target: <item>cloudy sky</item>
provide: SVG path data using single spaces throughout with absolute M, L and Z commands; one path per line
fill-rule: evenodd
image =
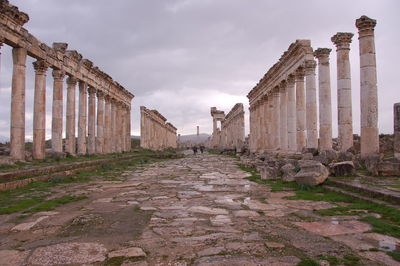
M 314 48 L 325 47 L 332 48 L 331 59 L 331 76 L 333 107 L 334 134 L 337 135 L 336 74 L 336 53 L 329 38 L 337 32 L 342 31 L 355 33 L 351 49 L 354 130 L 357 134 L 360 128 L 358 35 L 354 20 L 364 14 L 378 20 L 376 36 L 379 100 L 379 128 L 382 133 L 393 133 L 393 103 L 400 102 L 399 84 L 396 78 L 399 74 L 400 20 L 400 0 L 369 1 L 365 0 L 342 1 L 312 0 L 297 1 L 249 0 L 39 0 L 9 0 L 30 16 L 30 20 L 25 26 L 32 34 L 49 45 L 55 42 L 67 42 L 70 49 L 78 51 L 134 94 L 132 114 L 132 134 L 139 135 L 139 105 L 156 109 L 178 128 L 178 134 L 194 134 L 198 124 L 202 133 L 211 133 L 212 125 L 210 107 L 215 106 L 227 113 L 236 102 L 243 102 L 248 116 L 248 101 L 246 95 L 263 75 L 279 58 L 292 42 L 298 39 L 310 39 Z M 1 50 L 0 95 L 0 137 L 9 137 L 11 62 L 11 48 L 4 45 Z M 34 81 L 32 61 L 29 57 L 27 65 L 26 135 L 32 135 L 33 87 Z M 52 78 L 49 70 L 47 80 L 47 134 L 50 138 L 52 86 Z

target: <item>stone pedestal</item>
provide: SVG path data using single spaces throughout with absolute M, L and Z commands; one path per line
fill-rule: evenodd
M 54 69 L 52 72 L 53 80 L 54 78 L 53 87 L 53 92 L 52 115 L 52 137 L 51 141 L 52 145 L 52 150 L 55 152 L 63 152 L 62 134 L 63 128 L 63 81 L 65 74 L 63 71 Z
M 96 110 L 96 89 L 92 87 L 89 87 L 88 92 L 89 90 L 89 94 L 88 123 L 88 154 L 95 154 L 96 151 L 95 146 L 95 137 L 96 139 L 95 132 L 95 126 L 96 122 L 95 118 Z
M 287 109 L 288 115 L 287 121 L 288 127 L 287 125 L 288 135 L 288 150 L 293 152 L 297 150 L 297 142 L 296 121 L 296 96 L 295 81 L 294 76 L 290 75 L 287 80 L 287 89 L 288 105 Z
M 338 101 L 338 123 L 339 141 L 340 151 L 345 151 L 352 147 L 353 147 L 353 137 L 352 114 L 352 106 L 351 83 L 351 77 L 349 56 L 350 46 L 351 41 L 353 34 L 351 33 L 338 33 L 331 38 L 332 42 L 336 45 L 337 49 L 337 79 Z
M 400 160 L 400 103 L 396 103 L 395 105 L 394 103 L 394 154 L 396 158 Z
M 329 55 L 332 49 L 324 48 L 319 48 L 314 52 L 314 56 L 318 59 L 318 66 L 319 88 L 319 125 L 320 123 L 319 132 L 320 137 L 319 150 L 332 150 L 332 120 L 331 97 L 330 72 Z
M 317 100 L 315 70 L 316 64 L 314 60 L 306 61 L 305 67 L 306 81 L 306 126 L 307 130 L 306 133 L 307 137 L 306 148 L 318 148 L 318 143 L 317 120 Z
M 67 79 L 67 94 L 66 117 L 66 152 L 73 155 L 76 154 L 76 148 L 75 125 L 75 95 L 77 79 L 75 77 L 69 76 Z
M 97 105 L 97 127 L 96 146 L 96 153 L 99 154 L 103 154 L 104 142 L 104 95 L 101 91 L 97 91 L 97 100 L 98 98 Z
M 306 147 L 306 113 L 305 98 L 304 79 L 305 73 L 303 68 L 299 68 L 295 74 L 296 96 L 296 121 L 297 143 L 297 151 L 302 151 L 302 149 Z
M 79 107 L 78 128 L 78 155 L 82 155 L 86 154 L 87 150 L 87 138 L 86 140 L 87 132 L 87 84 L 84 82 L 80 81 L 79 84 Z
M 12 52 L 13 64 L 12 83 L 11 88 L 12 86 L 11 109 L 10 134 L 10 139 L 11 157 L 16 160 L 25 160 L 25 83 L 26 67 L 25 65 L 26 61 L 27 53 L 26 49 L 22 48 L 13 48 Z
M 33 134 L 33 142 L 32 153 L 33 159 L 45 159 L 45 146 L 46 112 L 46 74 L 48 67 L 47 63 L 43 60 L 39 60 L 33 63 L 35 71 L 35 78 L 34 101 Z
M 287 123 L 288 125 L 287 114 L 288 107 L 287 92 L 287 86 L 286 82 L 284 82 L 280 84 L 280 147 L 282 151 L 287 151 L 288 149 L 288 130 Z
M 371 154 L 379 153 L 379 142 L 378 119 L 378 95 L 377 82 L 376 59 L 375 53 L 374 30 L 377 21 L 364 16 L 363 16 L 356 20 L 356 25 L 359 31 L 360 70 L 360 89 L 361 125 L 361 156 L 365 157 Z

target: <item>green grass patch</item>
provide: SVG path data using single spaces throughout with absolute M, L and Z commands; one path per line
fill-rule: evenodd
M 38 198 L 26 199 L 13 201 L 12 203 L 8 204 L 8 206 L 0 207 L 0 214 L 9 214 L 25 210 L 37 204 L 38 204 L 44 200 L 44 198 L 40 197 L 36 197 Z
M 330 266 L 333 266 L 341 264 L 341 259 L 338 258 L 334 256 L 330 255 L 323 255 L 319 256 L 319 259 L 323 260 L 328 261 Z
M 62 205 L 73 202 L 85 199 L 88 197 L 84 196 L 73 196 L 67 195 L 62 197 L 45 201 L 41 203 L 36 206 L 25 211 L 27 213 L 35 213 L 45 211 L 49 211 L 54 209 Z
M 400 252 L 398 251 L 390 251 L 392 252 L 387 252 L 387 254 L 397 261 L 400 261 Z
M 391 235 L 391 236 L 399 238 L 400 236 L 400 226 L 393 224 L 393 222 L 387 221 L 383 219 L 379 219 L 375 217 L 371 216 L 368 216 L 361 219 L 360 220 L 368 223 L 372 225 L 373 226 L 373 230 L 371 231 L 387 235 Z M 399 222 L 398 220 L 397 223 Z
M 320 264 L 314 260 L 307 258 L 309 259 L 303 259 L 296 265 L 299 266 L 319 266 Z

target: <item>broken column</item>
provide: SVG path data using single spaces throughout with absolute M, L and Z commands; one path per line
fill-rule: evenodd
M 400 103 L 396 103 L 395 105 L 394 103 L 394 155 L 396 158 L 400 160 Z
M 376 24 L 376 20 L 363 16 L 356 20 L 356 25 L 359 31 L 360 70 L 360 89 L 361 125 L 361 156 L 364 157 L 371 154 L 379 153 L 379 142 L 378 119 L 378 95 L 377 82 L 376 59 L 375 53 L 374 30 Z
M 314 56 L 318 59 L 319 95 L 319 141 L 320 139 L 319 148 L 321 150 L 332 150 L 332 120 L 331 97 L 330 74 L 329 55 L 332 49 L 324 48 L 319 48 L 314 52 Z
M 48 67 L 47 63 L 43 60 L 38 60 L 33 63 L 34 68 L 35 72 L 35 81 L 34 98 L 33 137 L 33 142 L 32 153 L 33 159 L 45 159 L 45 146 L 46 112 L 46 74 Z
M 339 32 L 331 38 L 332 42 L 336 45 L 337 49 L 337 82 L 338 104 L 338 133 L 339 145 L 340 151 L 345 151 L 352 147 L 353 147 L 353 137 L 352 114 L 352 106 L 351 83 L 351 77 L 349 55 L 351 39 L 352 39 L 353 35 L 352 33 L 347 33 Z
M 27 54 L 27 50 L 23 48 L 13 48 L 12 53 L 13 63 L 12 86 L 11 109 L 10 134 L 10 141 L 11 155 L 12 159 L 19 160 L 25 160 L 25 82 L 26 66 L 25 66 Z

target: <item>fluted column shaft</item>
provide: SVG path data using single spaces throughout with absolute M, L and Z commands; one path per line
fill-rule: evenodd
M 287 117 L 288 115 L 287 121 L 288 127 L 287 125 L 288 137 L 288 150 L 293 152 L 297 150 L 297 141 L 296 120 L 297 120 L 296 115 L 296 93 L 294 76 L 290 75 L 287 80 L 287 96 L 288 100 Z
M 111 145 L 111 98 L 108 96 L 106 96 L 105 99 L 104 118 L 104 153 L 110 153 L 112 152 Z
M 25 65 L 26 61 L 27 53 L 26 49 L 22 48 L 13 48 L 12 52 L 13 64 L 12 84 L 11 111 L 10 132 L 10 136 L 11 158 L 18 160 L 25 160 L 25 83 L 26 67 Z
M 51 141 L 52 145 L 52 150 L 55 152 L 63 152 L 63 144 L 62 140 L 63 122 L 63 81 L 65 74 L 62 70 L 53 69 L 52 74 L 54 80 L 53 83 L 53 92 L 52 115 L 52 137 Z
M 306 114 L 305 97 L 304 78 L 305 72 L 304 74 L 304 69 L 300 68 L 296 72 L 295 78 L 296 92 L 296 120 L 297 142 L 297 151 L 302 151 L 302 149 L 306 147 Z
M 308 148 L 318 148 L 318 142 L 317 119 L 317 102 L 316 83 L 315 70 L 316 64 L 314 60 L 306 61 L 305 69 L 306 78 L 306 133 L 307 137 L 306 146 Z
M 377 81 L 376 58 L 375 52 L 374 29 L 376 25 L 376 21 L 365 16 L 363 16 L 356 20 L 356 25 L 359 31 L 360 70 L 360 89 L 361 125 L 361 156 L 365 157 L 371 154 L 379 153 L 379 141 L 378 118 L 378 94 Z
M 266 111 L 267 105 L 267 101 L 266 97 L 263 97 L 261 103 L 261 110 L 262 120 L 260 125 L 259 126 L 261 129 L 262 138 L 261 149 L 263 150 L 267 149 L 267 122 L 267 115 Z
M 86 154 L 87 150 L 87 96 L 87 84 L 84 82 L 80 81 L 79 84 L 79 106 L 78 127 L 78 154 L 81 155 Z
M 113 153 L 117 152 L 117 120 L 117 109 L 116 102 L 113 98 L 111 101 L 111 144 L 112 151 Z
M 122 119 L 120 119 L 121 117 L 122 112 L 121 111 L 121 104 L 119 101 L 116 106 L 116 144 L 116 152 L 120 153 L 121 151 L 122 153 L 122 138 L 121 140 L 122 134 Z
M 69 76 L 67 79 L 67 94 L 66 117 L 66 152 L 73 155 L 76 154 L 76 150 L 75 125 L 75 97 L 76 85 L 77 81 L 75 77 Z
M 319 133 L 320 137 L 319 150 L 332 150 L 332 117 L 331 96 L 330 73 L 329 55 L 332 49 L 324 48 L 319 48 L 314 52 L 314 56 L 318 59 L 318 66 L 319 88 Z
M 353 35 L 352 33 L 338 33 L 331 38 L 332 42 L 336 45 L 337 49 L 337 73 L 338 107 L 338 117 L 339 147 L 341 151 L 345 151 L 352 147 L 353 147 L 353 136 L 352 113 L 351 77 L 349 55 L 351 39 Z
M 131 151 L 131 108 L 129 105 L 127 108 L 127 146 L 126 151 Z M 176 147 L 176 142 L 175 145 Z M 175 139 L 176 141 L 176 138 Z
M 273 108 L 272 127 L 272 144 L 273 144 L 272 148 L 275 150 L 280 149 L 280 96 L 279 89 L 278 87 L 273 90 L 273 95 L 272 93 L 273 99 Z
M 127 123 L 126 114 L 126 110 L 124 105 L 122 105 L 121 108 L 121 118 L 122 116 L 121 123 L 121 151 L 125 151 L 126 149 L 126 127 Z
M 39 60 L 33 63 L 35 71 L 35 77 L 34 100 L 33 135 L 33 142 L 32 153 L 33 159 L 45 159 L 45 146 L 46 112 L 46 74 L 48 67 L 47 63 L 43 60 Z
M 92 87 L 89 87 L 89 106 L 88 111 L 89 109 L 88 118 L 88 153 L 91 154 L 95 154 L 96 150 L 95 146 L 96 140 L 96 138 L 95 133 L 96 133 L 95 129 L 96 119 L 95 121 L 96 107 L 96 89 Z
M 280 147 L 282 151 L 287 151 L 288 149 L 288 120 L 287 112 L 288 110 L 288 103 L 287 90 L 286 86 L 287 86 L 286 82 L 282 83 L 281 82 L 280 89 L 280 140 Z
M 99 154 L 103 154 L 104 142 L 104 95 L 101 91 L 97 91 L 97 127 L 96 146 L 96 153 Z

